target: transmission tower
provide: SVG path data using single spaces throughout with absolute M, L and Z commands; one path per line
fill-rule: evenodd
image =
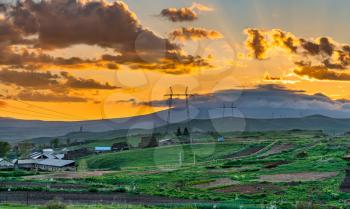
M 222 117 L 225 118 L 225 115 L 226 109 L 231 109 L 232 113 L 231 111 L 232 114 L 232 117 L 234 117 L 234 111 L 237 107 L 233 104 L 235 103 L 232 103 L 231 106 L 226 106 L 226 105 L 224 102 L 223 105 L 221 108 L 222 110 L 223 108 Z
M 190 115 L 189 98 L 193 96 L 194 96 L 194 94 L 190 94 L 188 90 L 188 87 L 186 87 L 185 93 L 179 94 L 181 93 L 177 93 L 175 94 L 172 87 L 169 87 L 170 91 L 170 93 L 163 96 L 168 97 L 168 106 L 167 125 L 167 133 L 169 133 L 170 127 L 171 113 L 173 106 L 173 102 L 174 98 L 185 98 L 186 106 L 186 112 L 188 129 L 191 134 L 190 122 L 191 120 Z M 190 133 L 190 138 L 192 144 L 192 140 L 191 135 Z

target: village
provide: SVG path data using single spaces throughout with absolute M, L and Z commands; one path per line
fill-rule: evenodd
M 189 134 L 185 127 L 183 135 L 180 130 L 182 129 L 178 128 L 176 135 L 177 136 L 170 139 L 162 139 L 161 141 L 157 135 L 153 135 L 147 136 L 143 135 L 137 136 L 140 138 L 140 142 L 137 147 L 133 147 L 126 142 L 121 142 L 115 143 L 111 146 L 98 146 L 91 148 L 84 148 L 70 149 L 70 147 L 50 148 L 43 148 L 41 150 L 34 145 L 28 145 L 31 147 L 28 154 L 18 159 L 8 159 L 0 158 L 0 170 L 14 170 L 21 169 L 53 172 L 58 171 L 77 171 L 77 166 L 76 160 L 87 156 L 107 153 L 127 151 L 131 149 L 143 149 L 161 146 L 167 146 L 179 144 L 186 144 L 190 143 Z M 224 142 L 223 137 L 219 137 L 218 141 Z M 14 145 L 13 149 L 18 148 L 18 145 Z

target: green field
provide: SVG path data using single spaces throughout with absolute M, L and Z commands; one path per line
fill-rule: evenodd
M 37 175 L 33 172 L 11 173 L 2 172 L 0 176 L 2 181 L 22 181 L 70 184 L 87 186 L 81 191 L 90 191 L 95 193 L 118 192 L 173 198 L 189 199 L 195 201 L 214 201 L 214 204 L 198 204 L 194 207 L 190 206 L 184 207 L 207 209 L 214 207 L 224 209 L 241 208 L 270 208 L 274 205 L 278 208 L 349 208 L 348 202 L 350 194 L 341 192 L 339 188 L 345 176 L 345 171 L 348 167 L 348 163 L 342 158 L 349 153 L 350 141 L 348 136 L 330 137 L 316 131 L 295 131 L 285 132 L 247 133 L 226 135 L 226 143 L 220 143 L 210 142 L 207 136 L 202 136 L 205 143 L 200 143 L 201 137 L 196 139 L 196 144 L 171 146 L 143 149 L 134 149 L 122 152 L 93 155 L 80 159 L 81 176 L 67 179 L 58 177 L 54 178 L 48 174 L 38 173 L 44 177 L 32 180 L 27 180 L 27 175 Z M 95 170 L 103 170 L 110 171 L 101 176 L 84 176 L 84 172 Z M 174 205 L 164 205 L 160 208 L 174 208 Z M 30 190 L 35 188 L 16 188 Z M 48 192 L 55 189 L 47 188 Z
M 179 166 L 180 163 L 187 164 L 191 164 L 215 160 L 218 159 L 223 159 L 227 155 L 235 152 L 242 148 L 242 144 L 232 143 L 226 143 L 222 144 L 212 143 L 206 144 L 186 145 L 182 145 L 145 149 L 139 150 L 139 149 L 118 153 L 100 154 L 102 155 L 93 156 L 85 159 L 90 169 L 97 169 L 118 170 L 127 167 L 146 167 Z

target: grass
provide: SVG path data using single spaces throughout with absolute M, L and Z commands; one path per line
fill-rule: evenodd
M 182 145 L 156 148 L 142 149 L 143 150 L 138 149 L 125 152 L 104 154 L 89 157 L 83 160 L 85 160 L 89 169 L 95 169 L 118 170 L 121 168 L 132 167 L 162 166 L 166 165 L 175 166 L 180 165 L 180 158 L 182 163 L 187 164 L 197 162 L 203 162 L 217 159 L 231 153 L 238 151 L 242 146 L 241 144 L 231 143 L 220 144 L 214 143 L 209 143 L 208 144 Z
M 67 209 L 147 209 L 158 209 L 158 207 L 149 207 L 141 206 L 123 205 L 69 205 L 68 204 Z M 7 204 L 0 204 L 0 208 L 3 209 L 45 209 L 45 206 L 31 206 L 25 205 Z
M 55 180 L 60 182 L 88 185 L 92 187 L 97 185 L 105 191 L 117 190 L 137 194 L 144 194 L 187 199 L 213 201 L 219 201 L 224 203 L 217 204 L 217 208 L 224 209 L 232 209 L 242 205 L 246 208 L 262 208 L 255 205 L 262 205 L 266 206 L 277 205 L 277 208 L 295 208 L 296 202 L 313 202 L 319 204 L 321 208 L 346 208 L 346 200 L 350 199 L 350 194 L 340 192 L 339 187 L 345 176 L 345 171 L 348 167 L 347 162 L 341 158 L 348 153 L 347 148 L 350 144 L 350 136 L 337 137 L 329 139 L 318 132 L 308 132 L 299 131 L 291 132 L 245 133 L 241 135 L 226 135 L 226 143 L 210 143 L 190 145 L 184 145 L 145 149 L 136 149 L 124 152 L 95 155 L 82 159 L 79 163 L 81 170 L 97 169 L 116 170 L 115 172 L 96 177 L 87 177 L 82 179 L 64 180 Z M 239 192 L 219 193 L 212 189 L 197 189 L 192 186 L 201 182 L 208 182 L 222 178 L 227 178 L 238 181 L 240 185 L 258 184 L 260 175 L 295 173 L 299 172 L 339 172 L 338 176 L 320 181 L 285 183 L 273 183 L 274 186 L 281 188 L 281 191 L 268 190 L 263 192 L 261 191 L 254 194 L 244 194 Z M 257 155 L 252 155 L 236 159 L 222 159 L 227 155 L 232 154 L 251 146 L 267 146 L 277 141 L 281 143 L 290 143 L 294 145 L 290 150 L 277 154 L 261 157 Z M 197 204 L 196 207 L 185 205 L 165 205 L 164 208 L 201 209 L 213 208 L 212 204 Z M 272 169 L 264 168 L 267 162 L 285 161 L 289 162 Z M 68 208 L 85 208 L 82 206 L 71 206 Z M 12 179 L 16 181 L 21 179 L 20 175 Z M 105 206 L 92 206 L 89 208 L 97 208 Z M 109 206 L 113 209 L 121 206 Z M 302 151 L 305 155 L 299 155 Z

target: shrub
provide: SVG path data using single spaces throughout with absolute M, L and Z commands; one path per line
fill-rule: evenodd
M 308 155 L 308 153 L 304 151 L 299 153 L 295 156 L 298 158 L 306 158 Z
M 48 202 L 46 206 L 45 205 L 45 209 L 67 209 L 67 206 L 59 201 L 57 200 L 53 200 L 49 202 Z
M 87 190 L 92 193 L 97 193 L 98 191 L 99 190 L 95 187 L 91 187 Z
M 116 192 L 123 193 L 127 192 L 126 188 L 122 187 L 118 187 L 112 191 Z

